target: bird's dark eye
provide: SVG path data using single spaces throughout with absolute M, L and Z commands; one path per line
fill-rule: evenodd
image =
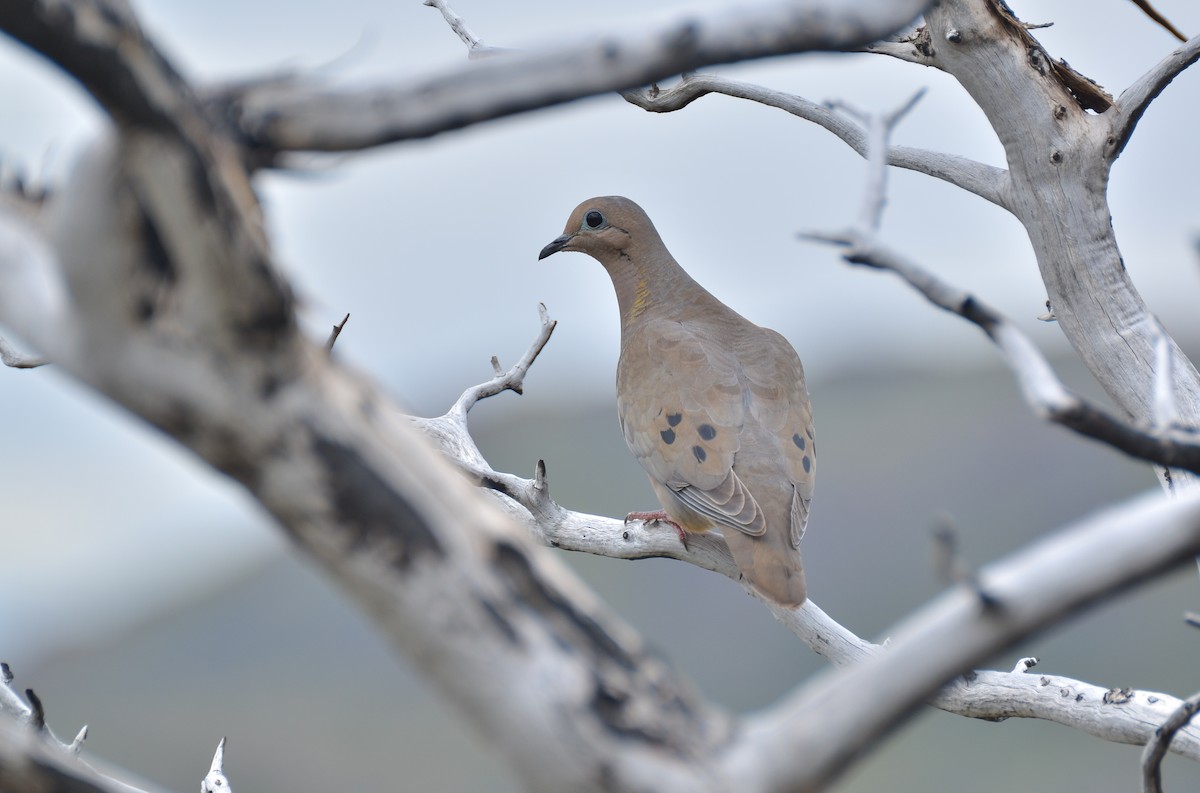
M 594 210 L 587 212 L 584 219 L 587 226 L 592 229 L 595 229 L 601 226 L 604 222 L 604 216 L 599 211 Z

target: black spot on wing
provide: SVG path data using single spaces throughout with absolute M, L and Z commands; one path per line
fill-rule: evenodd
M 711 441 L 717 434 L 716 430 L 711 424 L 701 424 L 698 428 L 698 433 L 702 439 Z
M 795 433 L 792 437 L 793 442 L 798 449 L 802 450 L 802 451 L 806 449 L 807 443 L 804 437 L 802 437 L 799 433 Z
M 809 473 L 811 470 L 811 461 L 808 455 L 804 455 L 802 459 L 802 465 L 805 471 L 805 473 Z
M 660 432 L 661 437 L 664 442 L 669 445 L 673 444 L 676 438 L 676 434 L 673 429 L 668 429 Z
M 667 415 L 667 420 L 670 427 L 675 427 L 681 422 L 682 418 L 682 413 L 675 413 Z
M 705 449 L 699 445 L 695 445 L 692 449 L 694 456 L 699 463 L 704 463 L 707 456 Z

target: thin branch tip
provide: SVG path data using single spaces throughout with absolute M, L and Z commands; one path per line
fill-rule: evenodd
M 331 353 L 336 342 L 346 325 L 350 317 L 350 313 L 346 313 L 341 321 L 333 325 L 331 332 L 325 344 L 326 353 Z
M 1161 764 L 1169 750 L 1172 741 L 1180 730 L 1187 726 L 1200 707 L 1200 692 L 1181 702 L 1172 713 L 1154 730 L 1146 744 L 1142 756 L 1143 793 L 1162 793 Z

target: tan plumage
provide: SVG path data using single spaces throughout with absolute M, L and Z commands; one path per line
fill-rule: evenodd
M 570 215 L 564 234 L 542 249 L 540 259 L 562 250 L 588 253 L 606 268 L 616 289 L 621 317 L 621 351 L 617 375 L 618 412 L 626 443 L 646 472 L 666 515 L 677 526 L 692 532 L 720 529 L 742 574 L 760 593 L 784 605 L 802 604 L 807 594 L 798 546 L 807 522 L 816 470 L 810 405 L 800 360 L 788 342 L 776 332 L 753 324 L 720 302 L 686 274 L 670 254 L 643 209 L 624 197 L 601 197 L 583 202 Z

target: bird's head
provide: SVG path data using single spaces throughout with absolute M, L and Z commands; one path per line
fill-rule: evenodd
M 576 207 L 569 217 L 563 234 L 544 247 L 538 256 L 539 260 L 559 251 L 573 251 L 586 253 L 606 265 L 614 261 L 637 240 L 658 239 L 658 235 L 645 212 L 634 201 L 618 196 L 591 198 Z

